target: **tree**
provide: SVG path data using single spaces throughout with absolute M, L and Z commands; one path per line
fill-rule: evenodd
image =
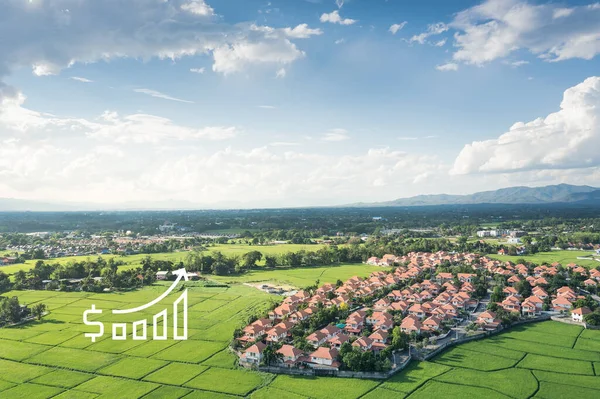
M 265 267 L 268 268 L 274 268 L 277 266 L 277 262 L 275 257 L 271 256 L 265 256 Z
M 33 306 L 31 310 L 32 315 L 38 319 L 36 320 L 41 320 L 42 317 L 46 310 L 46 305 L 41 303 L 38 303 Z
M 529 297 L 532 293 L 532 289 L 530 283 L 526 280 L 521 280 L 515 284 L 515 288 L 522 297 L 525 298 Z
M 0 308 L 0 320 L 10 323 L 16 323 L 20 321 L 22 315 L 21 308 L 19 302 L 18 297 L 14 296 L 10 298 L 5 298 L 1 299 Z
M 504 297 L 504 293 L 502 291 L 502 287 L 500 286 L 496 286 L 493 291 L 491 295 L 490 303 L 493 302 L 499 302 L 503 301 Z
M 276 349 L 272 346 L 268 345 L 263 351 L 263 363 L 267 366 L 268 366 L 274 363 L 278 360 L 283 358 L 283 356 L 281 353 L 277 353 Z
M 586 315 L 584 317 L 585 322 L 593 326 L 600 326 L 600 307 L 593 312 Z
M 409 339 L 409 335 L 401 331 L 400 327 L 396 326 L 392 331 L 392 347 L 397 350 L 402 349 L 404 349 L 408 347 Z
M 8 275 L 0 271 L 0 293 L 11 290 L 12 285 L 10 279 Z
M 573 303 L 572 308 L 575 309 L 583 307 L 586 307 L 590 309 L 590 310 L 594 310 L 598 307 L 598 303 L 589 295 L 588 295 L 584 298 L 582 298 L 577 300 Z

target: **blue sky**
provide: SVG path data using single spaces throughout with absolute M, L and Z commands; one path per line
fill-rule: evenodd
M 297 206 L 385 200 L 425 193 L 464 193 L 515 185 L 566 183 L 599 185 L 600 154 L 589 150 L 600 143 L 600 77 L 600 5 L 591 2 L 453 1 L 346 0 L 336 1 L 143 0 L 90 2 L 71 0 L 10 0 L 0 6 L 0 36 L 15 38 L 0 48 L 0 174 L 0 197 L 103 203 L 166 203 L 170 206 Z M 510 130 L 517 121 L 526 124 Z

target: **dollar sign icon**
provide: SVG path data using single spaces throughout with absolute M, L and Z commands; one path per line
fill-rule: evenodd
M 91 322 L 87 320 L 88 313 L 99 314 L 103 313 L 101 309 L 96 309 L 94 304 L 92 304 L 91 309 L 84 311 L 83 316 L 83 320 L 84 324 L 93 326 L 94 325 L 99 327 L 99 333 L 84 333 L 85 337 L 91 337 L 91 341 L 95 343 L 96 339 L 104 334 L 104 326 L 102 322 L 97 321 Z

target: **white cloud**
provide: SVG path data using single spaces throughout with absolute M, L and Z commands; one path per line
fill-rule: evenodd
M 398 137 L 398 140 L 407 141 L 413 141 L 418 140 L 418 137 L 410 136 L 405 136 L 401 137 Z
M 296 206 L 386 199 L 428 190 L 437 190 L 438 178 L 448 179 L 441 174 L 445 167 L 436 157 L 414 155 L 385 148 L 366 150 L 353 154 L 320 154 L 318 146 L 309 146 L 306 153 L 299 151 L 298 141 L 283 141 L 244 148 L 225 146 L 215 140 L 233 137 L 240 132 L 235 127 L 193 127 L 180 125 L 166 118 L 144 114 L 120 115 L 114 112 L 106 112 L 96 120 L 74 119 L 46 115 L 23 107 L 24 98 L 15 99 L 2 102 L 0 117 L 0 191 L 3 196 L 51 201 L 110 203 L 161 201 L 190 201 L 205 206 L 231 207 L 236 206 Z M 375 175 L 381 179 L 378 184 L 387 190 L 382 198 L 367 189 L 373 185 Z M 428 172 L 433 175 L 418 186 L 413 186 L 414 179 Z M 337 129 L 328 133 L 339 135 L 346 135 L 345 130 Z
M 425 32 L 421 33 L 422 34 L 412 36 L 409 40 L 410 44 L 415 42 L 420 44 L 424 44 L 429 37 L 441 34 L 448 31 L 449 27 L 446 24 L 439 22 L 440 23 L 430 24 Z
M 275 77 L 278 78 L 285 78 L 285 77 L 287 73 L 285 68 L 280 68 L 280 69 L 276 71 L 276 73 Z
M 276 107 L 272 105 L 260 105 L 257 107 L 261 108 L 266 109 L 275 109 Z
M 336 128 L 332 129 L 324 135 L 322 139 L 323 141 L 336 142 L 348 140 L 350 138 L 346 129 Z
M 560 110 L 547 116 L 526 123 L 520 122 L 516 123 L 505 133 L 496 139 L 474 142 L 465 146 L 456 159 L 451 174 L 464 174 L 482 172 L 511 172 L 532 170 L 589 168 L 600 166 L 600 93 L 600 77 L 590 77 L 583 82 L 566 90 L 560 105 Z
M 389 31 L 390 32 L 395 35 L 395 34 L 403 28 L 407 23 L 407 21 L 405 21 L 399 24 L 394 24 L 390 26 Z
M 240 71 L 249 64 L 272 64 L 276 65 L 289 64 L 298 59 L 304 57 L 305 53 L 299 50 L 293 43 L 286 39 L 269 44 L 260 42 L 259 43 L 241 42 L 231 45 L 226 45 L 216 48 L 213 52 L 214 60 L 213 71 L 220 72 L 226 75 Z
M 208 5 L 204 0 L 190 0 L 185 3 L 181 5 L 181 9 L 196 15 L 205 16 L 211 16 L 215 14 L 213 8 Z
M 303 39 L 308 38 L 312 36 L 324 34 L 322 30 L 318 28 L 314 29 L 308 27 L 308 26 L 305 22 L 304 24 L 300 24 L 293 28 L 288 28 L 290 27 L 283 28 L 285 35 L 291 38 Z
M 152 97 L 168 100 L 173 101 L 187 103 L 195 103 L 192 101 L 186 100 L 170 96 L 161 92 L 149 89 L 142 88 L 140 89 L 135 89 L 133 90 L 134 92 L 148 95 Z
M 338 39 L 334 41 L 334 44 L 338 45 L 344 43 L 345 41 L 345 39 L 343 38 L 339 39 Z
M 511 62 L 509 64 L 514 67 L 518 67 L 529 64 L 529 62 L 524 60 L 519 60 Z
M 446 38 L 443 39 L 438 41 L 432 44 L 435 46 L 438 47 L 442 47 L 446 44 L 447 40 Z
M 323 13 L 320 18 L 320 21 L 323 23 L 327 22 L 335 24 L 346 25 L 351 25 L 357 22 L 357 20 L 346 18 L 342 18 L 340 15 L 338 10 L 335 10 L 330 13 Z
M 213 70 L 224 74 L 238 72 L 249 65 L 259 65 L 276 68 L 292 62 L 304 56 L 282 29 L 269 33 L 268 29 L 254 30 L 249 23 L 228 24 L 215 17 L 212 9 L 204 0 L 127 0 L 119 1 L 113 0 L 97 1 L 61 0 L 28 2 L 15 0 L 1 3 L 3 22 L 0 26 L 0 37 L 12 37 L 10 41 L 0 41 L 0 81 L 17 68 L 30 68 L 36 76 L 53 75 L 76 64 L 85 64 L 122 58 L 149 59 L 154 57 L 162 59 L 177 59 L 188 56 L 207 55 L 214 57 Z M 301 26 L 288 30 L 296 38 L 317 34 L 317 30 Z M 1 91 L 6 95 L 8 88 Z
M 163 141 L 170 140 L 188 141 L 193 140 L 207 140 L 216 141 L 234 138 L 238 132 L 236 128 L 231 126 L 213 126 L 201 128 L 193 128 L 174 124 L 171 120 L 157 116 L 145 114 L 134 114 L 122 117 L 113 115 L 102 123 L 95 126 L 85 134 L 89 137 L 99 140 L 109 140 L 109 142 L 122 143 L 151 143 L 156 144 Z
M 525 49 L 547 61 L 560 61 L 574 58 L 591 59 L 600 53 L 600 7 L 594 4 L 566 9 L 554 3 L 534 4 L 518 0 L 487 0 L 481 4 L 465 10 L 457 14 L 450 26 L 458 31 L 455 35 L 455 46 L 459 48 L 453 55 L 454 60 L 471 64 L 481 65 L 497 59 L 505 58 L 518 49 Z
M 202 68 L 190 68 L 190 72 L 194 73 L 203 74 L 205 74 L 204 73 L 206 69 L 205 67 L 200 67 Z
M 445 64 L 444 64 L 436 66 L 436 69 L 440 71 L 457 71 L 458 69 L 458 64 L 454 63 L 447 63 Z
M 84 83 L 90 83 L 94 81 L 86 78 L 73 76 L 74 77 L 70 77 L 70 79 Z

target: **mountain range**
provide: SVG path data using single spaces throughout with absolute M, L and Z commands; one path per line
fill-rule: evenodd
M 563 184 L 540 187 L 529 187 L 521 186 L 481 192 L 465 195 L 451 195 L 447 194 L 429 195 L 422 195 L 382 202 L 346 204 L 338 207 L 398 207 L 450 205 L 489 204 L 541 204 L 564 203 L 600 203 L 600 188 Z M 201 209 L 206 208 L 186 201 L 144 202 L 131 202 L 111 205 L 87 203 L 69 203 L 47 202 L 6 198 L 0 198 L 0 212 L 21 211 L 47 212 L 110 210 L 186 210 Z M 220 208 L 227 207 L 234 209 L 240 205 L 233 202 L 228 204 L 221 204 Z
M 347 205 L 353 207 L 393 207 L 447 205 L 490 204 L 539 204 L 562 203 L 582 203 L 594 201 L 600 201 L 600 188 L 563 184 L 538 187 L 531 187 L 519 186 L 465 195 L 450 195 L 446 194 L 430 195 L 422 195 L 383 202 L 369 203 L 358 203 Z

